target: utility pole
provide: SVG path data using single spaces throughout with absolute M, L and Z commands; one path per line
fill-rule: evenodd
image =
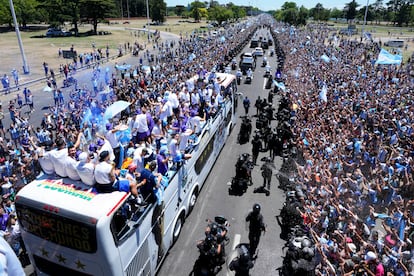
M 20 50 L 22 58 L 23 64 L 23 70 L 24 74 L 29 74 L 30 72 L 27 62 L 23 46 L 19 29 L 19 27 L 16 16 L 14 8 L 14 5 L 12 0 L 9 0 L 10 6 L 11 11 L 15 28 L 15 30 L 17 37 Z
M 148 37 L 148 41 L 150 41 L 150 24 L 149 9 L 149 0 L 146 0 L 147 17 L 147 27 Z

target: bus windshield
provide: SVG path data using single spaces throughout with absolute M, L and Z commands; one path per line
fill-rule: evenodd
M 19 221 L 24 230 L 40 238 L 54 243 L 63 246 L 83 252 L 88 253 L 92 253 L 96 252 L 97 248 L 96 232 L 94 224 L 89 224 L 65 217 L 60 214 L 58 215 L 51 212 L 30 207 L 23 204 L 16 203 L 17 215 L 19 217 Z

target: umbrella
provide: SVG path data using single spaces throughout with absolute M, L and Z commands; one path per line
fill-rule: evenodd
M 43 89 L 44 92 L 50 92 L 54 90 L 50 87 L 48 85 L 47 87 L 46 85 Z
M 112 118 L 125 109 L 130 105 L 130 103 L 125 101 L 119 101 L 115 102 L 108 107 L 107 107 L 105 111 L 104 116 L 107 119 Z

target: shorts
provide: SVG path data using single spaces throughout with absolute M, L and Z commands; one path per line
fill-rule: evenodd
M 148 137 L 148 132 L 138 132 L 137 135 L 137 142 L 143 141 L 147 139 L 146 138 Z
M 129 180 L 123 179 L 122 180 L 118 180 L 118 190 L 121 191 L 125 192 L 129 192 L 130 190 Z

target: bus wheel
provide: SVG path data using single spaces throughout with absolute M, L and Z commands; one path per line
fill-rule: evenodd
M 189 205 L 188 216 L 191 213 L 197 201 L 198 197 L 198 191 L 199 190 L 195 189 L 192 194 L 190 198 Z
M 183 221 L 183 215 L 181 214 L 177 220 L 174 227 L 173 236 L 173 243 L 175 243 L 178 239 L 179 236 L 181 232 Z

